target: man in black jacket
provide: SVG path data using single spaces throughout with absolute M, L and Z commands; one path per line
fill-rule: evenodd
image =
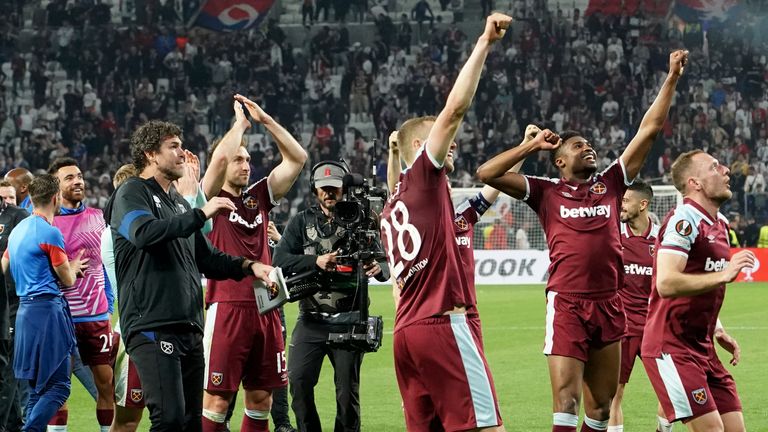
M 180 138 L 181 130 L 174 124 L 152 120 L 137 129 L 131 139 L 131 150 L 134 164 L 140 176 L 128 180 L 115 192 L 105 211 L 105 219 L 112 230 L 119 295 L 120 324 L 127 350 L 135 364 L 144 388 L 144 397 L 150 413 L 151 431 L 201 431 L 202 391 L 204 364 L 202 341 L 203 327 L 203 299 L 200 278 L 201 271 L 208 279 L 240 279 L 251 274 L 268 283 L 271 266 L 241 258 L 227 255 L 212 247 L 200 230 L 206 221 L 221 210 L 230 211 L 236 208 L 228 198 L 214 197 L 202 209 L 192 209 L 172 184 L 184 174 L 185 160 Z
M 0 431 L 11 430 L 18 430 L 23 426 L 21 408 L 18 403 L 17 392 L 17 382 L 14 376 L 12 365 L 13 343 L 13 329 L 19 302 L 15 289 L 13 278 L 9 274 L 7 278 L 0 271 Z M 4 253 L 7 247 L 8 237 L 17 224 L 29 215 L 27 211 L 9 203 L 6 199 L 12 197 L 9 201 L 15 203 L 15 189 L 8 181 L 2 180 L 0 184 L 0 254 Z
M 314 402 L 314 387 L 317 383 L 324 358 L 327 354 L 334 369 L 337 409 L 334 431 L 360 431 L 359 379 L 363 353 L 332 347 L 327 344 L 329 333 L 347 333 L 350 324 L 360 321 L 360 314 L 356 302 L 358 287 L 355 266 L 337 264 L 339 248 L 346 236 L 346 229 L 334 222 L 336 204 L 342 193 L 343 178 L 347 171 L 341 164 L 331 161 L 323 161 L 313 167 L 310 187 L 315 193 L 320 205 L 312 207 L 296 214 L 289 222 L 281 240 L 274 252 L 273 263 L 281 267 L 285 274 L 300 273 L 312 270 L 322 272 L 327 282 L 323 289 L 312 296 L 300 301 L 300 314 L 292 335 L 288 360 L 288 376 L 293 410 L 296 416 L 297 426 L 300 431 L 321 431 L 320 417 Z M 389 270 L 382 259 L 382 263 L 374 261 L 363 264 L 367 275 L 381 281 L 389 280 Z M 381 250 L 380 242 L 376 241 L 370 249 Z M 357 251 L 342 251 L 348 253 Z

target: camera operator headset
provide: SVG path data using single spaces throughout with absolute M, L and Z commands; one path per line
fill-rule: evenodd
M 315 406 L 314 391 L 325 355 L 328 355 L 335 370 L 335 379 L 337 408 L 335 430 L 360 431 L 359 379 L 363 353 L 334 347 L 327 344 L 329 333 L 346 332 L 349 324 L 357 322 L 360 316 L 357 306 L 357 281 L 355 264 L 337 263 L 339 248 L 347 234 L 346 229 L 334 221 L 336 203 L 342 198 L 344 176 L 350 172 L 343 164 L 333 161 L 322 161 L 311 168 L 310 187 L 318 200 L 318 204 L 296 214 L 289 221 L 280 241 L 275 249 L 273 264 L 282 268 L 286 275 L 315 270 L 322 273 L 325 288 L 299 302 L 300 314 L 293 331 L 288 356 L 289 383 L 293 407 L 299 431 L 321 431 L 321 422 Z M 381 281 L 389 280 L 389 271 L 384 259 L 380 262 L 374 261 L 363 265 L 367 275 Z M 381 243 L 377 241 L 375 247 L 381 251 Z M 342 251 L 346 254 L 355 251 Z

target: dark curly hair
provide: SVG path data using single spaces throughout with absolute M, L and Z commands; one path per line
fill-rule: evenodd
M 146 152 L 158 152 L 163 141 L 171 137 L 183 135 L 180 127 L 175 124 L 168 122 L 153 120 L 142 125 L 132 134 L 130 144 L 131 153 L 134 165 L 137 173 L 141 173 L 149 163 Z
M 579 136 L 583 137 L 582 133 L 572 130 L 567 130 L 564 132 L 559 134 L 562 143 L 564 143 L 569 139 L 574 137 Z M 549 154 L 550 158 L 550 163 L 557 168 L 556 161 L 560 154 L 560 150 L 563 148 L 563 144 L 556 149 Z
M 55 159 L 49 166 L 47 172 L 49 174 L 56 175 L 59 169 L 66 167 L 73 166 L 78 166 L 78 162 L 74 158 L 68 157 L 61 157 Z
M 58 178 L 50 174 L 44 174 L 35 177 L 29 185 L 29 193 L 32 202 L 35 207 L 43 207 L 49 204 L 53 196 L 59 193 L 59 182 Z

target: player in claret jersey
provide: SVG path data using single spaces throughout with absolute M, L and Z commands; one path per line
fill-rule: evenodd
M 485 186 L 477 194 L 464 200 L 456 206 L 454 220 L 455 239 L 458 247 L 464 273 L 470 288 L 469 292 L 471 296 L 470 306 L 467 310 L 467 316 L 470 326 L 477 327 L 478 334 L 482 336 L 481 326 L 476 303 L 474 279 L 475 275 L 474 240 L 474 227 L 479 220 L 498 198 L 500 192 L 489 186 Z M 402 169 L 397 141 L 398 131 L 393 131 L 389 139 L 389 156 L 387 172 L 387 184 L 390 190 L 394 190 Z M 526 128 L 523 139 L 522 144 L 533 139 L 540 130 L 538 126 L 530 124 Z M 399 301 L 400 291 L 397 283 L 393 283 L 393 295 L 396 306 Z M 446 164 L 446 174 L 450 175 L 454 171 L 452 161 Z M 523 162 L 519 162 L 511 171 L 518 172 Z M 482 337 L 480 343 L 482 347 Z
M 301 172 L 307 157 L 306 152 L 294 138 L 256 103 L 237 94 L 235 105 L 235 125 L 212 150 L 211 163 L 202 181 L 202 189 L 210 200 L 213 192 L 232 201 L 236 208 L 230 212 L 222 212 L 213 217 L 213 228 L 208 237 L 213 245 L 223 251 L 266 263 L 271 263 L 267 232 L 269 211 L 286 195 Z M 231 401 L 241 382 L 245 391 L 245 412 L 240 431 L 268 431 L 268 418 L 272 401 L 272 390 L 287 386 L 287 367 L 279 312 L 277 308 L 261 316 L 256 306 L 253 284 L 255 278 L 248 277 L 240 281 L 209 281 L 205 299 L 208 309 L 204 334 L 205 372 L 202 421 L 202 432 L 213 432 L 227 430 L 225 419 Z M 266 176 L 249 185 L 250 169 L 250 156 L 242 140 L 244 132 L 250 125 L 242 108 L 247 110 L 254 121 L 263 124 L 275 140 L 283 160 Z
M 649 185 L 639 180 L 635 180 L 625 193 L 622 201 L 620 217 L 621 222 L 620 229 L 624 264 L 623 273 L 623 283 L 619 291 L 627 318 L 626 334 L 621 343 L 621 363 L 618 388 L 611 405 L 609 432 L 623 432 L 623 414 L 621 406 L 625 386 L 628 382 L 635 362 L 635 358 L 639 356 L 651 288 L 651 279 L 656 240 L 660 227 L 651 221 L 648 214 L 654 191 Z
M 453 163 L 454 136 L 475 93 L 485 59 L 494 43 L 503 37 L 512 19 L 499 13 L 487 17 L 485 28 L 468 60 L 461 70 L 447 99 L 445 107 L 437 117 L 421 117 L 406 121 L 399 130 L 398 140 L 400 153 L 408 168 L 402 173 L 382 213 L 381 226 L 382 238 L 393 277 L 402 291 L 396 314 L 394 341 L 395 368 L 404 406 L 406 423 L 408 431 L 449 430 L 502 430 L 492 379 L 480 343 L 480 335 L 467 324 L 466 311 L 473 305 L 470 287 L 463 271 L 454 232 L 454 213 L 445 170 Z
M 620 341 L 624 334 L 625 318 L 621 301 L 617 293 L 621 278 L 622 260 L 619 226 L 619 212 L 624 192 L 640 171 L 656 136 L 663 126 L 680 76 L 687 61 L 687 51 L 676 51 L 670 54 L 669 73 L 655 100 L 641 121 L 638 132 L 618 159 L 601 172 L 597 172 L 596 154 L 589 142 L 578 132 L 565 132 L 560 137 L 548 130 L 541 131 L 534 140 L 498 155 L 478 168 L 478 175 L 482 181 L 516 198 L 524 200 L 538 215 L 545 231 L 551 259 L 547 289 L 547 314 L 544 352 L 548 358 L 553 397 L 553 432 L 576 432 L 579 406 L 583 390 L 585 418 L 581 431 L 601 431 L 607 429 L 611 400 L 616 392 L 620 362 Z M 562 175 L 560 179 L 538 178 L 506 172 L 526 156 L 541 150 L 550 151 L 552 161 Z
M 733 281 L 742 269 L 755 265 L 755 257 L 751 251 L 742 251 L 730 256 L 728 220 L 719 212 L 720 206 L 731 197 L 729 169 L 701 149 L 681 154 L 672 165 L 672 176 L 675 187 L 684 195 L 684 202 L 668 214 L 660 229 L 651 296 L 641 353 L 643 363 L 668 421 L 682 420 L 691 431 L 745 431 L 740 400 L 733 379 L 717 358 L 712 338 L 725 294 L 725 284 Z M 739 358 L 734 351 L 733 364 Z

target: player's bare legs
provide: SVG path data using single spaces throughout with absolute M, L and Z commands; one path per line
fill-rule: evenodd
M 111 366 L 107 364 L 101 365 L 93 365 L 91 368 L 98 394 L 96 408 L 111 410 L 115 404 L 114 395 L 113 374 L 113 370 Z
M 619 383 L 617 388 L 616 393 L 611 403 L 610 413 L 609 426 L 623 425 L 623 413 L 621 405 L 622 403 L 625 385 L 620 383 Z
M 689 431 L 694 432 L 721 432 L 725 431 L 721 417 L 717 411 L 712 411 L 710 412 L 691 420 L 685 423 Z
M 271 391 L 261 390 L 245 390 L 245 408 L 246 412 L 242 422 L 246 422 L 249 419 L 261 421 L 262 420 L 267 421 L 272 402 Z M 209 416 L 220 417 L 221 421 L 216 423 L 223 423 L 231 401 L 235 392 L 219 392 L 204 390 L 203 404 L 204 416 Z
M 137 429 L 141 419 L 142 418 L 143 408 L 127 408 L 116 405 L 115 408 L 115 414 L 113 422 L 109 432 L 135 432 Z
M 265 421 L 268 419 L 272 404 L 272 395 L 271 391 L 261 390 L 245 390 L 245 406 L 246 414 L 243 420 L 245 422 L 247 417 L 254 420 L 258 417 Z
M 724 426 L 724 432 L 745 432 L 746 429 L 742 412 L 738 411 L 730 412 L 721 415 L 721 419 Z
M 672 432 L 673 428 L 672 424 L 666 419 L 666 416 L 660 403 L 657 403 L 657 432 Z
M 583 362 L 575 358 L 553 355 L 547 356 L 553 399 L 553 413 L 558 414 L 569 414 L 578 417 L 578 413 L 580 401 L 583 378 L 585 366 Z
M 506 431 L 503 425 L 502 426 L 498 426 L 483 428 L 478 428 L 472 429 L 469 431 L 476 432 L 506 432 Z
M 218 392 L 205 390 L 203 396 L 203 418 L 217 417 L 215 418 L 210 418 L 217 423 L 223 424 L 229 407 L 230 402 L 234 396 L 234 392 L 226 392 L 222 391 Z
M 599 422 L 607 422 L 610 415 L 611 402 L 618 388 L 621 350 L 619 341 L 602 348 L 590 350 L 589 359 L 585 367 L 584 374 L 583 391 L 585 416 Z

